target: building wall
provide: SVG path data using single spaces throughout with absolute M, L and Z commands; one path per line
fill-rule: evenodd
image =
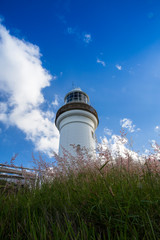
M 71 144 L 75 144 L 75 146 L 80 145 L 81 148 L 84 147 L 88 149 L 88 150 L 92 152 L 95 148 L 95 137 L 94 133 L 97 127 L 98 123 L 96 118 L 94 115 L 87 111 L 81 110 L 70 110 L 60 115 L 57 120 L 57 125 L 60 132 L 60 136 L 59 155 L 63 157 L 63 148 L 68 151 L 73 155 L 77 154 L 75 149 L 71 146 Z

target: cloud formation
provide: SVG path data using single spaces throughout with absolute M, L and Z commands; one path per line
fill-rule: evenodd
M 113 135 L 108 139 L 105 137 L 101 138 L 101 141 L 100 146 L 101 146 L 103 150 L 109 149 L 112 156 L 114 158 L 121 156 L 121 157 L 125 158 L 129 155 L 131 157 L 135 160 L 138 160 L 138 154 L 135 152 L 126 147 L 127 143 L 128 145 L 128 140 L 125 138 L 118 135 Z
M 133 125 L 132 121 L 130 119 L 124 118 L 125 119 L 121 119 L 120 122 L 121 127 L 124 128 L 128 129 L 129 133 L 130 131 L 131 133 L 137 131 L 135 129 L 136 125 Z M 139 128 L 138 130 L 140 130 Z
M 59 104 L 59 98 L 57 94 L 55 95 L 55 99 L 56 100 L 52 101 L 52 105 L 55 107 L 57 107 Z
M 118 70 L 122 70 L 122 66 L 118 64 L 115 65 L 115 66 Z
M 92 40 L 91 34 L 87 33 L 83 33 L 78 30 L 77 28 L 67 27 L 67 32 L 69 35 L 73 35 L 74 36 L 78 39 L 82 41 L 87 44 L 89 44 Z
M 85 33 L 83 37 L 83 41 L 88 44 L 89 43 L 92 41 L 91 34 Z
M 97 63 L 98 63 L 105 67 L 106 65 L 106 63 L 98 58 L 97 59 Z
M 0 67 L 1 65 L 0 74 L 0 91 L 2 98 L 0 104 L 0 121 L 9 126 L 15 126 L 26 134 L 26 139 L 30 140 L 34 143 L 36 150 L 39 150 L 48 153 L 52 150 L 57 151 L 58 145 L 59 135 L 54 123 L 54 118 L 55 116 L 53 112 L 45 111 L 47 112 L 41 110 L 41 104 L 46 102 L 42 93 L 42 89 L 50 85 L 50 81 L 52 80 L 52 76 L 42 67 L 42 63 L 40 59 L 41 55 L 38 46 L 32 44 L 19 39 L 11 35 L 4 26 L 0 23 Z
M 108 129 L 109 128 L 104 128 L 104 134 L 111 136 L 112 134 L 112 130 Z
M 159 132 L 160 131 L 160 127 L 158 126 L 157 126 L 154 128 L 155 132 Z
M 92 40 L 91 34 L 87 32 L 83 32 L 77 27 L 72 27 L 68 26 L 68 23 L 65 17 L 66 16 L 59 15 L 58 17 L 59 19 L 63 24 L 66 28 L 67 35 L 68 34 L 74 36 L 75 38 L 81 41 L 82 41 L 88 45 Z

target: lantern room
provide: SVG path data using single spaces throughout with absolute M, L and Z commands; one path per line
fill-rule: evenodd
M 67 94 L 64 99 L 65 104 L 75 102 L 80 102 L 84 103 L 89 104 L 89 98 L 87 94 L 83 92 L 80 88 L 76 88 L 74 89 Z

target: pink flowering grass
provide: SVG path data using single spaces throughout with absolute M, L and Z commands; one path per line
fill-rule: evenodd
M 25 187 L 21 189 L 14 194 L 10 192 L 7 195 L 1 192 L 0 199 L 0 239 L 78 239 L 82 240 L 99 239 L 108 239 L 112 240 L 117 239 L 126 240 L 130 239 L 145 240 L 151 240 L 160 239 L 160 163 L 157 158 L 158 146 L 155 152 L 146 157 L 135 160 L 127 153 L 124 157 L 118 156 L 113 158 L 111 152 L 106 148 L 98 147 L 97 152 L 91 155 L 87 149 L 78 149 L 77 156 L 73 156 L 68 152 L 64 150 L 64 157 L 62 158 L 55 154 L 53 163 L 46 160 L 40 155 L 38 159 L 33 156 L 34 167 L 38 170 L 41 177 L 41 185 L 34 188 Z

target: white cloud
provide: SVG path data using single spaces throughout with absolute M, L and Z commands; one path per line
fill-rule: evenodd
M 144 153 L 147 157 L 150 153 L 151 152 L 147 149 L 145 149 Z
M 55 99 L 52 103 L 53 106 L 57 107 L 59 104 L 59 99 L 58 95 L 55 95 Z
M 83 41 L 88 44 L 89 43 L 92 41 L 91 34 L 85 33 L 83 37 Z
M 154 128 L 155 132 L 159 132 L 160 131 L 160 127 L 158 126 L 157 126 Z
M 104 134 L 111 136 L 112 134 L 112 130 L 108 129 L 109 128 L 104 128 Z
M 119 70 L 122 70 L 122 66 L 121 66 L 118 64 L 114 66 Z
M 152 155 L 156 157 L 156 159 L 160 160 L 160 148 L 156 141 L 154 140 L 149 141 L 151 142 L 151 145 L 154 152 L 154 155 Z M 154 157 L 154 159 L 155 159 L 155 158 Z
M 117 135 L 113 135 L 109 137 L 109 140 L 106 136 L 102 138 L 101 136 L 101 141 L 99 144 L 100 149 L 104 150 L 102 151 L 109 150 L 113 159 L 116 159 L 117 157 L 128 158 L 129 155 L 133 160 L 143 162 L 145 162 L 147 157 L 149 157 L 150 160 L 155 160 L 156 159 L 160 160 L 160 150 L 159 146 L 156 142 L 155 140 L 151 140 L 150 143 L 152 148 L 150 150 L 145 148 L 144 152 L 142 153 L 141 154 L 130 149 L 130 145 L 127 138 Z
M 6 114 L 7 110 L 7 104 L 3 102 L 0 102 L 0 121 L 6 121 L 7 119 L 7 112 Z
M 43 112 L 40 107 L 45 101 L 44 97 L 42 93 L 42 89 L 50 85 L 50 81 L 52 80 L 52 76 L 43 67 L 40 58 L 41 55 L 38 46 L 32 44 L 19 39 L 11 35 L 1 23 L 0 26 L 0 91 L 6 97 L 0 104 L 0 121 L 10 126 L 16 126 L 26 134 L 26 138 L 34 143 L 36 149 L 47 153 L 51 150 L 57 151 L 59 135 L 54 123 L 54 114 L 51 112 Z
M 76 37 L 78 39 L 86 43 L 87 44 L 88 44 L 92 41 L 91 34 L 87 33 L 83 33 L 76 28 L 70 27 L 67 28 L 67 33 L 70 35 L 72 35 Z
M 122 119 L 121 118 L 120 123 L 121 127 L 124 128 L 128 129 L 129 132 L 135 132 L 135 125 L 133 125 L 131 120 L 126 118 Z
M 101 141 L 100 146 L 101 146 L 103 150 L 109 149 L 113 158 L 119 157 L 120 156 L 124 158 L 128 156 L 128 155 L 134 159 L 135 160 L 139 159 L 138 158 L 138 154 L 135 152 L 127 148 L 126 145 L 128 142 L 129 141 L 125 138 L 118 135 L 112 135 L 110 138 L 110 139 L 105 138 L 107 137 L 101 138 Z
M 106 65 L 106 63 L 98 58 L 97 59 L 97 63 L 99 63 L 105 67 Z
M 67 27 L 68 23 L 65 18 L 64 16 L 60 15 L 58 17 L 61 22 L 63 23 L 66 28 L 66 32 L 70 35 L 76 36 L 75 37 L 75 38 L 84 42 L 88 44 L 92 41 L 92 38 L 90 33 L 82 32 L 77 26 L 75 27 Z

